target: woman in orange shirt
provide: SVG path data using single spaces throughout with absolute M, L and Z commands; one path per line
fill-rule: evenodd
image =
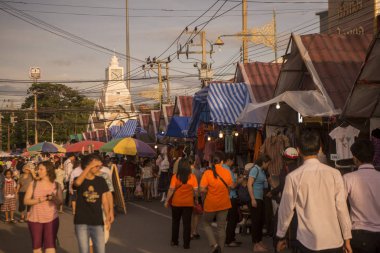
M 194 201 L 197 205 L 197 197 L 198 185 L 196 177 L 192 174 L 191 167 L 191 162 L 187 159 L 183 158 L 179 163 L 178 170 L 177 174 L 173 175 L 171 181 L 167 199 L 165 203 L 165 207 L 169 207 L 169 201 L 172 197 L 172 233 L 171 246 L 178 246 L 178 242 L 180 222 L 182 217 L 183 229 L 183 237 L 184 243 L 183 245 L 185 249 L 189 249 L 190 247 L 191 220 L 194 203 Z
M 224 246 L 226 234 L 225 230 L 228 211 L 231 207 L 231 203 L 229 195 L 229 190 L 233 183 L 230 171 L 222 167 L 223 162 L 225 158 L 223 152 L 217 151 L 213 156 L 211 170 L 205 171 L 202 177 L 200 185 L 202 193 L 207 193 L 204 202 L 204 229 L 208 238 L 213 253 L 220 253 Z M 216 240 L 211 224 L 215 216 L 217 220 L 217 232 L 218 240 Z

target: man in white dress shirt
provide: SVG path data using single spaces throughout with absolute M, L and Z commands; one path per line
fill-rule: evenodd
M 303 165 L 287 175 L 284 189 L 279 209 L 279 215 L 277 232 L 277 236 L 279 240 L 277 246 L 278 251 L 282 250 L 286 245 L 285 236 L 294 213 L 296 211 L 298 220 L 297 235 L 298 246 L 299 252 L 303 253 L 316 252 L 341 253 L 344 246 L 345 252 L 353 252 L 350 245 L 351 233 L 351 223 L 346 202 L 346 195 L 342 176 L 339 171 L 333 168 L 319 162 L 317 158 L 318 152 L 320 148 L 320 135 L 315 131 L 304 131 L 301 135 L 298 146 L 298 150 L 304 161 Z
M 354 162 L 358 167 L 357 171 L 344 175 L 344 180 L 347 194 L 351 209 L 350 213 L 352 222 L 352 239 L 351 243 L 354 253 L 380 253 L 380 172 L 376 171 L 372 163 L 374 155 L 374 149 L 372 143 L 367 140 L 357 140 L 351 147 Z

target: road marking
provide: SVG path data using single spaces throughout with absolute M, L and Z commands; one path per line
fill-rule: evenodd
M 172 218 L 172 217 L 156 211 L 152 209 L 148 208 L 138 204 L 129 202 L 128 204 L 135 206 L 142 209 L 150 212 L 160 216 L 171 220 Z
M 151 253 L 153 252 L 149 251 L 139 248 L 135 248 L 140 252 L 145 253 Z

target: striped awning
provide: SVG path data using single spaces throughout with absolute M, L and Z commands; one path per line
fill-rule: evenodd
M 118 125 L 115 125 L 108 128 L 108 129 L 110 132 L 112 137 L 116 136 L 117 134 L 120 130 L 122 126 Z
M 246 105 L 250 103 L 250 98 L 249 93 L 247 87 L 245 83 L 213 83 L 209 85 L 210 89 L 208 93 L 207 101 L 210 107 L 211 121 L 218 124 L 236 124 L 236 121 L 240 114 L 242 112 Z
M 192 115 L 192 109 L 193 97 L 191 96 L 178 96 L 177 105 L 177 106 L 179 110 L 179 114 L 180 116 L 191 117 Z
M 138 126 L 138 122 L 139 121 L 131 119 L 133 120 L 128 120 L 120 129 L 116 134 L 115 137 L 113 134 L 112 137 L 115 138 L 121 138 L 130 137 L 134 135 L 136 130 L 137 124 Z
M 195 136 L 198 125 L 201 122 L 209 123 L 211 122 L 220 125 L 235 125 L 237 119 L 247 104 L 251 102 L 248 89 L 245 83 L 213 83 L 194 94 L 192 115 L 188 132 L 188 136 Z M 243 124 L 244 127 L 251 127 L 255 124 Z
M 148 129 L 149 124 L 151 116 L 150 114 L 139 114 L 139 116 L 140 126 L 145 129 Z

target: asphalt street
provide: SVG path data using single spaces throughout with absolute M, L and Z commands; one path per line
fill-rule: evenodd
M 201 228 L 200 231 L 201 238 L 191 242 L 190 249 L 186 250 L 182 247 L 181 233 L 180 236 L 180 247 L 170 247 L 171 227 L 171 214 L 169 209 L 164 208 L 162 204 L 158 201 L 149 202 L 141 201 L 136 201 L 127 203 L 127 215 L 118 214 L 112 226 L 110 238 L 106 246 L 106 253 L 113 253 L 125 252 L 130 253 L 159 253 L 188 252 L 207 253 L 210 249 L 205 235 Z M 0 223 L 0 252 L 9 253 L 17 253 L 32 252 L 31 239 L 26 223 L 8 224 Z M 60 226 L 58 235 L 60 244 L 57 250 L 58 253 L 78 253 L 77 243 L 74 232 L 73 216 L 68 208 L 64 213 L 59 215 L 60 221 Z M 252 245 L 250 241 L 250 235 L 237 235 L 237 239 L 243 242 L 242 246 L 237 248 L 225 248 L 224 253 L 234 252 L 238 253 L 247 252 L 252 252 Z M 269 245 L 272 241 L 266 237 L 265 242 Z

